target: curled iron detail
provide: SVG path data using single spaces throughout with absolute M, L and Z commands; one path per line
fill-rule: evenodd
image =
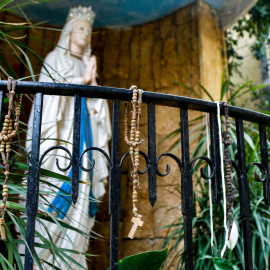
M 29 154 L 25 148 L 21 146 L 16 144 L 13 144 L 10 146 L 21 149 L 23 151 L 25 155 L 27 160 L 27 164 L 29 164 L 30 158 Z
M 87 152 L 95 150 L 98 151 L 104 155 L 107 160 L 108 163 L 110 168 L 112 167 L 112 164 L 110 159 L 107 153 L 103 149 L 96 147 L 91 147 L 86 149 L 85 149 L 81 155 L 79 159 L 79 164 L 80 168 L 84 171 L 89 172 L 94 169 L 95 164 L 95 160 L 93 159 L 92 163 L 90 168 L 86 168 L 82 165 L 82 161 L 83 155 Z
M 72 164 L 71 159 L 72 161 L 72 156 L 70 152 L 66 147 L 60 146 L 54 146 L 52 147 L 51 147 L 44 152 L 40 158 L 39 165 L 41 167 L 42 162 L 44 158 L 50 151 L 58 149 L 65 151 L 69 156 L 70 159 L 69 162 L 68 166 L 64 168 L 61 168 L 59 165 L 59 161 L 57 157 L 56 160 L 56 165 L 59 170 L 64 172 L 65 171 L 69 170 Z
M 267 175 L 265 167 L 260 163 L 258 162 L 254 162 L 250 164 L 247 167 L 247 173 L 249 174 L 251 167 L 256 166 L 259 168 L 262 174 L 262 178 L 260 178 L 260 177 L 256 172 L 254 175 L 255 180 L 258 182 L 264 182 L 266 179 Z
M 206 162 L 210 167 L 211 174 L 208 176 L 206 175 L 203 167 L 202 166 L 200 170 L 201 176 L 204 179 L 210 179 L 214 176 L 215 172 L 214 166 L 212 162 L 208 157 L 201 156 L 196 158 L 191 162 L 190 167 L 192 172 L 194 165 L 196 161 L 201 159 L 202 160 L 206 161 Z
M 145 174 L 149 169 L 149 165 L 150 161 L 148 157 L 144 152 L 140 151 L 139 150 L 139 154 L 144 157 L 146 164 L 147 165 L 145 170 L 144 171 L 140 171 L 140 169 L 138 172 L 140 175 Z M 122 158 L 120 162 L 120 166 L 121 168 L 122 164 L 125 159 L 129 154 L 129 152 L 127 152 Z
M 177 163 L 179 167 L 180 171 L 181 171 L 183 166 L 181 160 L 175 155 L 171 153 L 164 153 L 160 155 L 159 155 L 156 160 L 156 172 L 159 176 L 163 177 L 167 176 L 170 172 L 170 166 L 168 163 L 166 166 L 166 171 L 165 173 L 161 173 L 158 167 L 158 163 L 161 158 L 161 157 L 166 156 L 173 158 Z

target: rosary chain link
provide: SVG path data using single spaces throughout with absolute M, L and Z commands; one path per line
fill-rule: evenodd
M 16 106 L 15 108 L 15 90 L 17 81 L 12 78 L 13 77 L 8 77 L 7 88 L 9 92 L 9 103 L 8 112 L 5 118 L 1 133 L 0 134 L 0 139 L 1 143 L 0 150 L 4 166 L 5 164 L 5 178 L 3 186 L 3 191 L 2 196 L 3 198 L 1 206 L 0 214 L 0 218 L 4 217 L 3 216 L 5 211 L 8 194 L 8 178 L 10 174 L 9 168 L 9 164 L 8 162 L 11 150 L 11 143 L 13 139 L 17 135 L 19 127 L 19 119 L 21 111 L 22 94 L 19 95 Z M 16 112 L 15 113 L 14 128 L 13 130 L 13 121 L 11 118 L 12 111 Z M 10 85 L 13 81 L 12 86 Z
M 130 137 L 128 140 L 128 125 L 127 106 L 127 102 L 125 102 L 124 115 L 124 134 L 125 142 L 130 146 L 129 151 L 131 158 L 133 169 L 131 176 L 133 179 L 133 193 L 132 197 L 133 207 L 133 215 L 137 218 L 143 217 L 137 213 L 138 210 L 136 205 L 137 201 L 137 188 L 140 188 L 139 183 L 139 176 L 138 172 L 139 166 L 139 147 L 142 142 L 140 138 L 139 123 L 141 112 L 142 94 L 143 90 L 138 90 L 136 86 L 132 86 L 130 88 L 133 92 L 131 104 L 132 104 Z
M 226 174 L 225 179 L 226 177 L 227 193 L 228 198 L 227 207 L 227 217 L 230 223 L 229 228 L 228 235 L 228 239 L 230 238 L 231 230 L 233 225 L 232 208 L 233 203 L 235 198 L 236 189 L 233 181 L 231 176 L 232 170 L 232 164 L 228 147 L 231 145 L 229 132 L 230 124 L 228 109 L 228 105 L 227 102 L 222 102 L 224 107 L 225 119 L 225 130 L 222 135 L 222 141 L 224 145 L 224 158 L 226 170 Z

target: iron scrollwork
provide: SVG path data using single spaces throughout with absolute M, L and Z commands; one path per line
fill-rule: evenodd
M 146 173 L 147 171 L 148 173 L 149 168 L 149 164 L 150 162 L 148 157 L 144 152 L 140 151 L 139 150 L 139 154 L 145 159 L 146 165 L 146 169 L 143 171 L 139 171 L 137 172 L 141 175 Z M 129 154 L 129 152 L 127 152 L 122 158 L 120 162 L 120 167 L 122 166 L 123 162 L 125 159 Z
M 180 171 L 182 171 L 182 167 L 183 167 L 181 160 L 175 155 L 171 153 L 164 153 L 160 155 L 159 155 L 156 160 L 156 172 L 159 176 L 163 177 L 167 176 L 170 172 L 170 166 L 168 163 L 166 167 L 166 171 L 165 173 L 161 173 L 158 167 L 158 163 L 161 158 L 161 157 L 166 156 L 173 158 L 177 163 L 179 167 Z
M 210 179 L 214 176 L 215 172 L 214 166 L 212 162 L 208 157 L 201 156 L 196 158 L 191 162 L 190 167 L 192 172 L 194 165 L 196 161 L 201 159 L 202 160 L 206 161 L 206 163 L 210 166 L 210 170 L 211 172 L 209 176 L 206 175 L 205 172 L 204 168 L 202 166 L 200 170 L 201 176 L 204 179 Z
M 85 149 L 81 155 L 79 161 L 79 165 L 82 170 L 86 172 L 90 172 L 94 168 L 95 164 L 95 160 L 93 159 L 92 163 L 90 167 L 91 168 L 85 168 L 82 164 L 83 155 L 88 152 L 90 151 L 94 151 L 95 150 L 103 154 L 105 157 L 108 163 L 110 168 L 112 167 L 112 164 L 110 159 L 107 153 L 103 149 L 96 147 L 92 147 Z
M 55 146 L 48 148 L 42 155 L 40 158 L 39 165 L 41 167 L 42 162 L 44 158 L 50 151 L 58 149 L 61 150 L 65 151 L 68 154 L 69 158 L 69 163 L 67 167 L 63 168 L 62 169 L 59 165 L 59 161 L 57 157 L 56 160 L 56 165 L 59 170 L 63 172 L 69 170 L 71 168 L 72 164 L 71 159 L 72 161 L 72 156 L 70 152 L 66 147 L 60 146 Z

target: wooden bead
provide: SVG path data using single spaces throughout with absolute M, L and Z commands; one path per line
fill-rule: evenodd
M 7 189 L 8 187 L 8 185 L 3 185 L 3 189 Z
M 10 119 L 10 117 L 11 116 L 7 115 L 6 114 L 5 119 Z
M 9 194 L 7 192 L 3 192 L 2 195 L 4 197 L 5 197 Z
M 9 93 L 11 93 L 11 95 L 15 95 L 15 91 L 13 90 Z
M 6 193 L 8 192 L 8 189 L 3 189 L 3 192 Z
M 2 211 L 5 207 L 5 204 L 2 203 L 1 206 Z
M 133 212 L 137 212 L 138 209 L 135 207 L 133 208 Z
M 10 173 L 9 171 L 5 171 L 4 173 L 7 177 L 8 175 L 9 177 Z
M 11 152 L 11 149 L 6 149 L 6 152 L 9 153 Z

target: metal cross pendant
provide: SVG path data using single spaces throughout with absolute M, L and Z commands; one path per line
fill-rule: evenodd
M 131 221 L 133 223 L 134 223 L 129 233 L 128 237 L 131 239 L 133 239 L 135 235 L 136 231 L 139 225 L 141 228 L 144 223 L 141 219 L 141 217 L 135 218 L 137 217 L 133 217 Z
M 6 239 L 5 226 L 4 228 L 5 220 L 4 218 L 0 218 L 0 227 L 1 239 L 4 240 Z

